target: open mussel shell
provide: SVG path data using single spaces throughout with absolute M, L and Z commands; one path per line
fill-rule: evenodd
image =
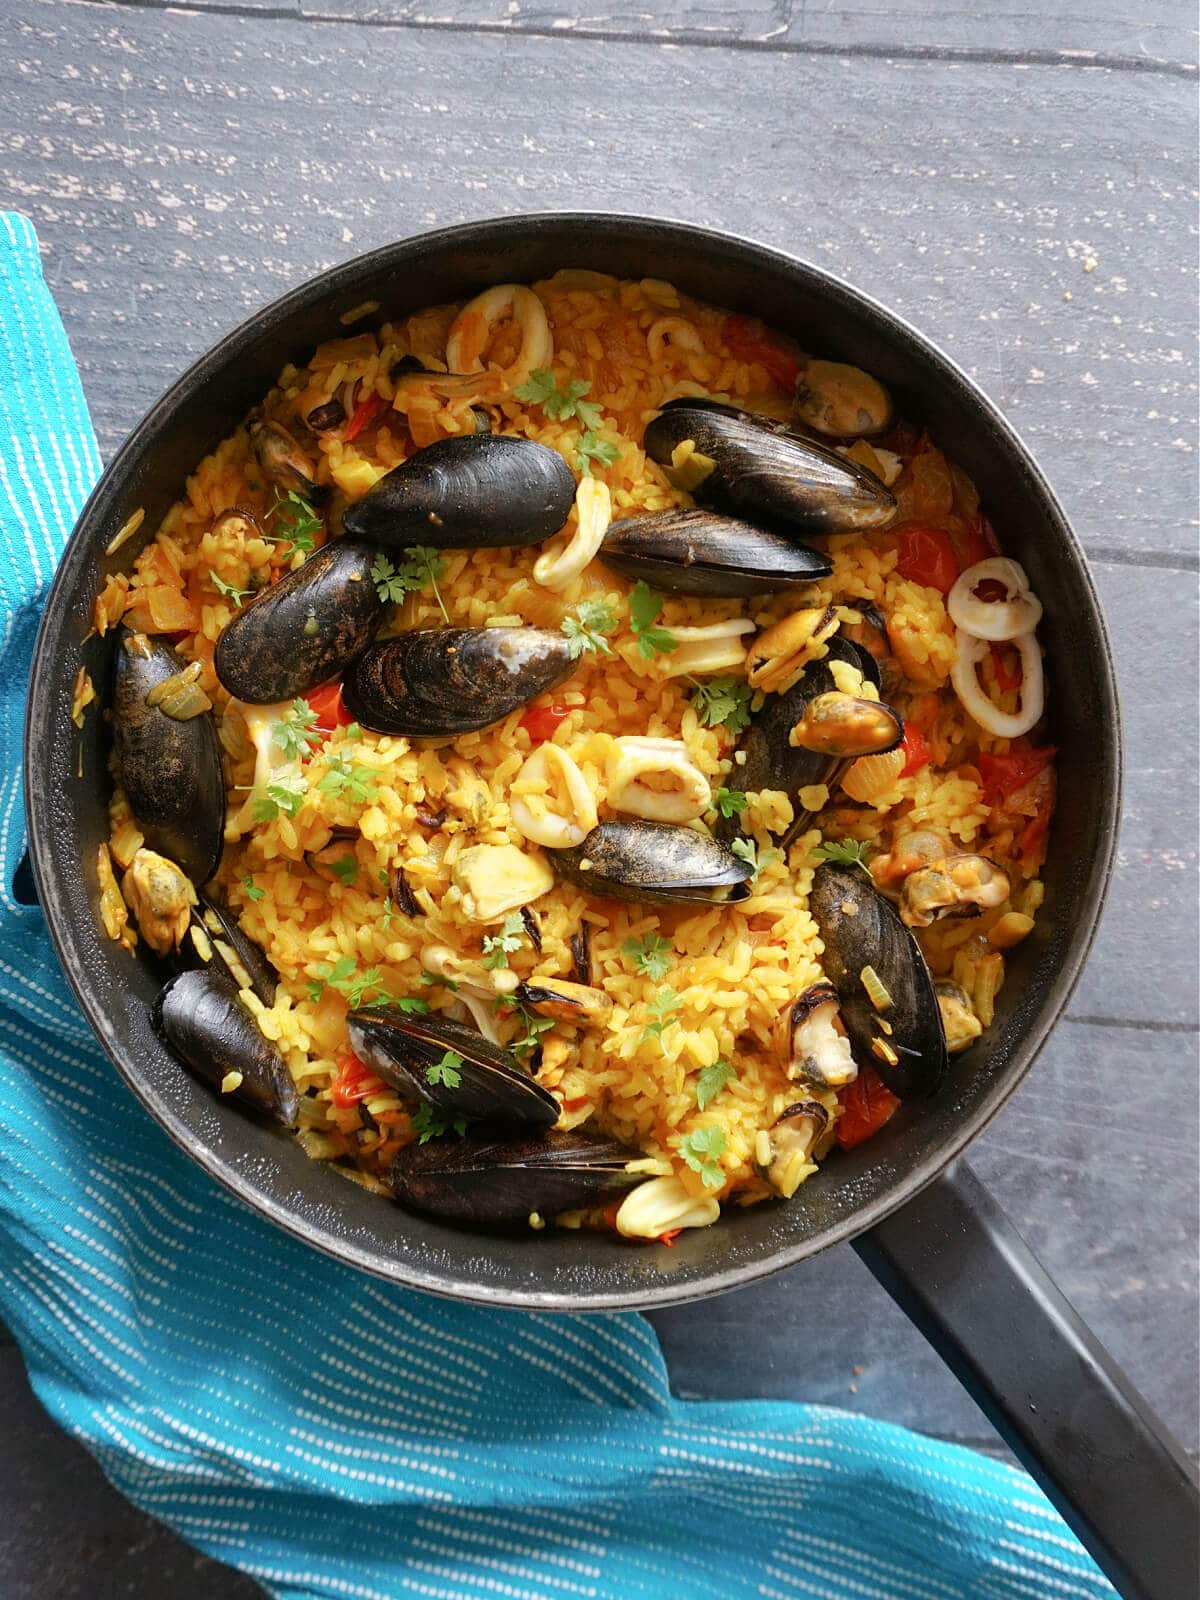
M 766 695 L 760 708 L 754 712 L 738 746 L 746 761 L 734 767 L 739 788 L 750 794 L 764 789 L 782 790 L 794 799 L 802 788 L 815 785 L 830 785 L 846 762 L 844 758 L 790 745 L 791 730 L 801 719 L 810 701 L 836 689 L 829 662 L 842 660 L 862 672 L 865 680 L 879 686 L 878 667 L 868 652 L 837 635 L 828 641 L 826 656 L 806 667 L 801 678 L 784 693 Z M 727 841 L 742 831 L 738 818 L 721 819 L 717 826 L 717 836 Z M 789 841 L 807 826 L 813 813 L 800 811 L 785 837 Z
M 565 678 L 573 667 L 567 642 L 560 632 L 514 626 L 493 628 L 414 630 L 369 647 L 352 665 L 343 681 L 343 701 L 352 716 L 364 727 L 379 733 L 417 737 L 449 737 L 485 728 L 501 720 Z
M 833 571 L 829 558 L 783 533 L 768 530 L 743 520 L 700 509 L 676 509 L 619 520 L 609 527 L 598 555 L 607 565 L 632 581 L 642 579 L 657 590 L 697 596 L 730 597 L 763 594 L 814 582 Z
M 482 548 L 536 544 L 549 538 L 564 525 L 576 494 L 575 478 L 563 457 L 548 447 L 528 439 L 482 432 L 443 439 L 422 449 L 386 475 L 344 513 L 343 526 L 350 535 L 388 546 L 426 545 L 441 548 Z
M 559 1105 L 553 1095 L 534 1080 L 511 1053 L 469 1027 L 439 1015 L 410 1015 L 393 1006 L 379 1005 L 351 1012 L 346 1022 L 354 1053 L 379 1076 L 408 1097 L 415 1097 L 452 1116 L 536 1129 L 551 1127 L 559 1117 Z M 442 1062 L 448 1051 L 461 1059 L 452 1069 L 459 1081 L 448 1084 L 441 1073 L 430 1077 L 429 1069 Z
M 180 955 L 187 961 L 218 972 L 238 989 L 249 988 L 267 1008 L 274 1004 L 278 975 L 258 945 L 245 933 L 232 910 L 212 896 L 201 894 L 191 914 L 191 926 Z
M 203 884 L 214 874 L 221 859 L 225 819 L 225 789 L 220 750 L 211 711 L 180 720 L 146 701 L 152 689 L 184 670 L 184 663 L 167 643 L 122 629 L 115 652 L 112 703 L 112 719 L 120 783 L 149 848 L 175 862 L 194 884 Z
M 594 895 L 644 903 L 731 903 L 748 897 L 753 869 L 710 835 L 687 827 L 643 820 L 612 820 L 599 823 L 576 848 L 547 851 L 547 855 L 559 877 Z
M 824 864 L 815 871 L 808 904 L 824 946 L 822 966 L 837 992 L 842 1022 L 857 1062 L 872 1066 L 892 1092 L 906 1099 L 929 1098 L 940 1086 L 948 1069 L 948 1053 L 940 1008 L 929 970 L 915 938 L 902 924 L 894 907 L 874 886 L 864 871 Z M 861 978 L 865 967 L 871 967 L 889 995 L 891 1004 L 879 1011 Z
M 370 642 L 385 612 L 371 575 L 372 552 L 365 545 L 338 539 L 325 546 L 246 605 L 223 630 L 214 652 L 214 668 L 224 688 L 237 699 L 259 705 L 294 699 L 339 675 L 353 658 Z
M 218 1090 L 229 1073 L 239 1073 L 242 1081 L 232 1093 L 237 1099 L 288 1127 L 296 1122 L 299 1100 L 296 1086 L 281 1055 L 259 1030 L 250 1011 L 241 1001 L 233 984 L 219 972 L 206 969 L 186 971 L 169 980 L 157 998 L 151 1012 L 151 1023 L 165 1042 L 201 1079 Z
M 873 474 L 817 441 L 771 427 L 767 422 L 735 408 L 682 400 L 669 402 L 644 431 L 644 448 L 699 504 L 747 518 L 784 522 L 808 534 L 875 529 L 889 522 L 895 510 L 895 499 Z M 692 441 L 695 451 L 677 472 L 672 467 L 673 453 L 685 441 Z
M 606 1135 L 551 1130 L 538 1138 L 504 1139 L 481 1133 L 407 1145 L 395 1157 L 389 1176 L 396 1199 L 410 1208 L 449 1220 L 478 1225 L 526 1222 L 534 1212 L 546 1219 L 565 1211 L 600 1205 L 645 1178 L 626 1171 L 639 1154 Z

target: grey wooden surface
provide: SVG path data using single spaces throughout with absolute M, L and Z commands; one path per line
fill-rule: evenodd
M 1188 1445 L 1196 1448 L 1196 609 L 1194 253 L 1195 93 L 1193 7 L 1098 0 L 1066 12 L 1012 0 L 973 9 L 923 0 L 719 4 L 714 0 L 658 0 L 600 13 L 528 0 L 200 0 L 187 6 L 6 0 L 1 8 L 0 201 L 33 217 L 106 455 L 185 364 L 257 306 L 331 262 L 423 228 L 496 213 L 581 206 L 670 214 L 760 237 L 844 274 L 915 321 L 981 381 L 1032 444 L 1090 553 L 1108 617 L 1124 696 L 1129 774 L 1117 879 L 1092 959 L 1068 1012 L 1025 1085 L 971 1157 L 1077 1306 Z M 655 1318 L 680 1395 L 801 1397 L 856 1408 L 993 1450 L 988 1425 L 846 1249 L 830 1253 L 757 1289 Z M 28 1399 L 12 1349 L 0 1351 L 0 1402 L 14 1422 L 0 1446 L 0 1594 L 243 1596 L 254 1587 L 200 1560 L 122 1503 Z

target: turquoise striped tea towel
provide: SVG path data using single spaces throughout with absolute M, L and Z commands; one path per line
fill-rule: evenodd
M 24 687 L 40 607 L 59 552 L 100 465 L 75 366 L 39 267 L 36 237 L 26 218 L 0 215 L 0 615 L 0 1312 L 20 1344 L 37 1394 L 59 1424 L 87 1446 L 122 1493 L 207 1553 L 244 1569 L 278 1597 L 564 1600 L 799 1600 L 1096 1600 L 1113 1592 L 1030 1479 L 1006 1466 L 870 1419 L 792 1403 L 685 1403 L 672 1398 L 655 1334 L 639 1315 L 537 1316 L 456 1306 L 382 1284 L 308 1250 L 241 1207 L 181 1155 L 138 1106 L 93 1040 L 68 991 L 37 910 L 13 882 L 22 847 L 20 748 Z

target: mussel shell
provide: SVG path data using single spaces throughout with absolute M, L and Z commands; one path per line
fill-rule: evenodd
M 187 963 L 210 967 L 228 979 L 236 988 L 241 987 L 240 980 L 216 944 L 220 940 L 230 947 L 250 981 L 248 985 L 263 1005 L 269 1007 L 274 1004 L 278 975 L 260 948 L 244 931 L 232 910 L 210 895 L 200 894 L 198 904 L 192 911 L 192 930 L 199 930 L 202 943 L 205 939 L 212 952 L 207 961 L 190 932 L 180 953 Z
M 888 523 L 895 510 L 895 499 L 873 474 L 817 441 L 772 427 L 763 420 L 729 406 L 673 400 L 645 427 L 644 449 L 658 463 L 669 466 L 676 446 L 692 439 L 698 452 L 714 461 L 712 473 L 691 491 L 698 504 L 756 520 L 765 517 L 810 533 L 872 529 Z
M 608 1137 L 576 1131 L 550 1131 L 538 1138 L 506 1140 L 480 1133 L 407 1145 L 396 1155 L 389 1175 L 396 1200 L 412 1209 L 449 1220 L 478 1225 L 525 1222 L 534 1211 L 547 1219 L 564 1211 L 599 1205 L 645 1178 L 626 1172 L 627 1163 L 638 1160 L 637 1152 Z
M 378 1005 L 351 1012 L 346 1020 L 352 1047 L 361 1060 L 393 1087 L 452 1115 L 527 1128 L 548 1128 L 558 1120 L 560 1108 L 556 1099 L 521 1067 L 514 1055 L 463 1024 L 438 1015 L 410 1015 L 393 1006 Z M 427 1068 L 441 1061 L 447 1050 L 460 1056 L 459 1083 L 453 1087 L 429 1080 Z
M 838 994 L 840 1015 L 857 1062 L 872 1066 L 892 1092 L 905 1099 L 927 1098 L 938 1090 L 948 1070 L 948 1054 L 940 1010 L 929 970 L 915 938 L 902 924 L 894 908 L 861 870 L 823 864 L 815 871 L 808 904 L 824 946 L 823 968 Z M 891 997 L 892 1005 L 883 1013 L 876 1011 L 861 978 L 862 968 L 872 967 Z M 880 1038 L 900 1057 L 897 1065 L 890 1065 L 871 1045 Z M 880 1027 L 881 1018 L 889 1024 L 888 1032 Z
M 344 513 L 343 525 L 348 534 L 388 546 L 424 545 L 439 548 L 485 548 L 534 544 L 548 539 L 564 525 L 576 494 L 575 478 L 563 457 L 552 449 L 529 439 L 481 432 L 440 440 L 422 449 L 386 475 Z
M 789 534 L 771 531 L 745 521 L 700 509 L 677 509 L 619 520 L 609 526 L 598 556 L 620 574 L 634 581 L 641 579 L 660 591 L 699 596 L 730 597 L 763 594 L 812 583 L 832 572 L 832 564 L 825 555 L 797 541 Z
M 241 1072 L 243 1080 L 232 1096 L 288 1127 L 296 1122 L 299 1100 L 295 1084 L 281 1055 L 263 1035 L 231 982 L 218 972 L 206 969 L 185 971 L 171 979 L 160 992 L 151 1011 L 151 1023 L 166 1043 L 201 1079 L 218 1090 L 227 1073 Z
M 121 787 L 149 847 L 174 862 L 197 886 L 211 878 L 221 860 L 225 821 L 225 786 L 219 745 L 211 711 L 181 721 L 145 701 L 155 686 L 183 670 L 185 664 L 167 643 L 122 630 L 115 650 L 112 702 L 112 720 Z
M 576 848 L 546 851 L 558 876 L 594 895 L 644 903 L 732 903 L 749 896 L 752 868 L 709 835 L 686 827 L 644 820 L 610 820 L 599 823 Z
M 518 626 L 496 628 L 413 630 L 370 647 L 352 664 L 343 681 L 343 701 L 352 716 L 364 727 L 380 733 L 413 737 L 449 737 L 491 726 L 562 680 L 573 667 L 566 639 L 558 632 Z
M 868 651 L 836 635 L 828 641 L 826 657 L 809 665 L 796 683 L 783 694 L 767 694 L 760 709 L 753 713 L 738 748 L 746 760 L 733 768 L 739 789 L 750 794 L 764 789 L 782 790 L 794 798 L 805 786 L 827 784 L 844 764 L 843 759 L 789 745 L 790 732 L 811 699 L 837 688 L 828 665 L 833 660 L 843 661 L 861 670 L 864 679 L 878 686 L 878 668 Z M 717 828 L 718 837 L 726 841 L 742 831 L 738 818 L 720 819 Z M 787 832 L 794 837 L 797 830 L 794 822 Z M 809 819 L 811 812 L 797 814 Z
M 384 607 L 371 576 L 372 552 L 367 546 L 347 540 L 334 540 L 312 555 L 302 566 L 262 591 L 233 618 L 219 637 L 213 661 L 218 678 L 231 695 L 248 703 L 267 704 L 293 699 L 338 676 L 369 642 L 383 619 Z

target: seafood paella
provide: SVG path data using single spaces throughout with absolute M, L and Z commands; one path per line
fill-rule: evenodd
M 363 305 L 199 464 L 178 501 L 123 571 L 141 513 L 115 531 L 93 621 L 113 630 L 111 834 L 97 861 L 102 926 L 131 952 L 141 941 L 165 966 L 152 1020 L 164 1043 L 215 1092 L 291 1129 L 309 1156 L 401 1205 L 468 1225 L 583 1226 L 665 1243 L 734 1205 L 791 1200 L 823 1162 L 873 1136 L 904 1102 L 929 1099 L 992 1021 L 1007 952 L 1034 931 L 1056 784 L 1037 631 L 1042 609 L 1020 564 L 1004 556 L 971 482 L 869 372 L 808 352 L 758 321 L 695 301 L 666 283 L 573 270 L 387 322 Z M 81 672 L 76 717 L 96 692 Z

